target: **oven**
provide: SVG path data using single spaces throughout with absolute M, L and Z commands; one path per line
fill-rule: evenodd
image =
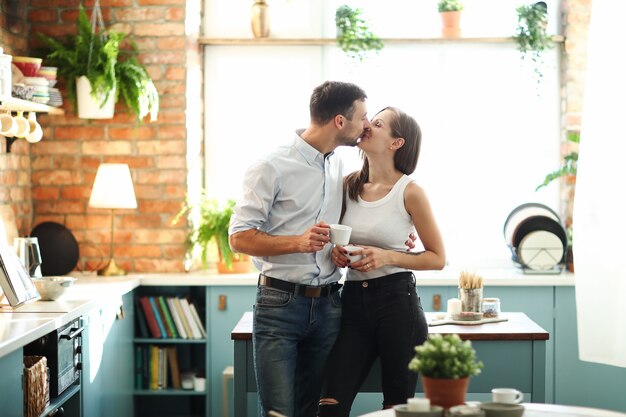
M 58 397 L 61 393 L 75 382 L 79 380 L 82 365 L 81 361 L 82 341 L 81 335 L 84 329 L 79 318 L 32 342 L 24 347 L 24 355 L 37 355 L 46 357 L 48 366 L 50 373 L 50 397 Z

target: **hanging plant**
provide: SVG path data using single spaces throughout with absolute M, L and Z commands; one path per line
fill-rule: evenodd
M 149 113 L 151 122 L 157 119 L 159 106 L 159 97 L 156 88 L 147 71 L 137 60 L 138 51 L 134 42 L 128 41 L 126 33 L 111 31 L 96 31 L 95 19 L 90 20 L 81 3 L 77 21 L 77 34 L 61 41 L 39 33 L 38 35 L 47 45 L 47 62 L 51 65 L 57 66 L 59 76 L 65 79 L 68 99 L 77 107 L 77 97 L 75 80 L 83 75 L 90 81 L 93 97 L 98 99 L 101 106 L 105 104 L 112 93 L 116 102 L 121 94 L 130 111 L 141 121 Z M 129 49 L 120 49 L 122 43 L 128 44 Z M 93 13 L 99 13 L 99 7 L 95 5 Z
M 552 37 L 548 35 L 546 31 L 548 22 L 547 7 L 546 2 L 538 2 L 533 4 L 520 6 L 516 9 L 518 17 L 518 24 L 515 37 L 514 37 L 518 44 L 518 48 L 521 53 L 522 59 L 530 59 L 533 63 L 535 73 L 539 82 L 543 76 L 540 68 L 543 64 L 543 52 L 553 48 Z
M 362 16 L 363 11 L 360 7 L 354 9 L 347 5 L 342 5 L 336 9 L 335 20 L 337 31 L 337 45 L 344 51 L 348 57 L 356 59 L 360 62 L 364 61 L 369 51 L 374 51 L 378 53 L 384 46 L 382 40 L 371 32 L 369 28 L 369 24 Z

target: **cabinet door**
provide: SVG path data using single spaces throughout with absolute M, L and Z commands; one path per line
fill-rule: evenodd
M 131 293 L 123 296 L 122 300 L 117 300 L 89 313 L 86 317 L 87 325 L 83 338 L 83 371 L 82 386 L 83 416 L 88 417 L 106 417 L 133 416 L 133 401 L 132 397 L 134 376 L 133 359 L 133 343 L 132 345 L 134 312 Z
M 23 408 L 23 389 L 22 385 L 23 371 L 23 350 L 20 348 L 9 354 L 0 358 L 0 373 L 3 377 L 0 380 L 0 409 L 3 416 L 11 416 L 19 417 L 24 415 Z
M 504 312 L 523 312 L 551 335 L 546 344 L 546 402 L 551 404 L 554 400 L 554 353 L 555 339 L 554 316 L 554 287 L 550 286 L 485 286 L 483 296 L 500 298 L 501 304 L 501 310 Z M 524 399 L 530 401 L 529 397 Z
M 211 402 L 211 416 L 222 416 L 222 373 L 225 368 L 233 365 L 234 347 L 230 334 L 245 311 L 252 311 L 256 294 L 256 286 L 224 286 L 222 287 L 208 287 L 207 310 L 210 334 L 210 368 Z M 229 413 L 233 415 L 233 387 L 231 379 L 227 385 L 229 393 L 227 397 Z M 225 310 L 220 310 L 220 297 L 225 297 Z M 256 405 L 250 405 L 248 409 L 256 410 Z

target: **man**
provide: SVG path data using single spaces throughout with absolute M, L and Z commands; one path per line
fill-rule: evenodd
M 341 312 L 338 280 L 342 276 L 330 258 L 329 225 L 339 221 L 342 202 L 342 162 L 332 153 L 337 146 L 355 146 L 363 133 L 369 126 L 365 101 L 367 97 L 362 89 L 351 83 L 327 81 L 315 88 L 310 100 L 310 124 L 306 129 L 297 131 L 293 144 L 281 148 L 250 167 L 244 178 L 244 193 L 234 210 L 229 231 L 231 248 L 235 251 L 255 256 L 254 263 L 261 272 L 254 314 L 253 332 L 254 360 L 262 417 L 273 410 L 291 417 L 312 417 L 316 415 L 325 361 L 339 331 Z

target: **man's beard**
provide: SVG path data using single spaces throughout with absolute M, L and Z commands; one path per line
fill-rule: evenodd
M 348 146 L 353 147 L 357 146 L 358 142 L 359 142 L 361 135 L 357 136 L 359 137 L 354 138 L 350 137 L 346 137 L 342 138 L 338 141 L 340 146 Z

